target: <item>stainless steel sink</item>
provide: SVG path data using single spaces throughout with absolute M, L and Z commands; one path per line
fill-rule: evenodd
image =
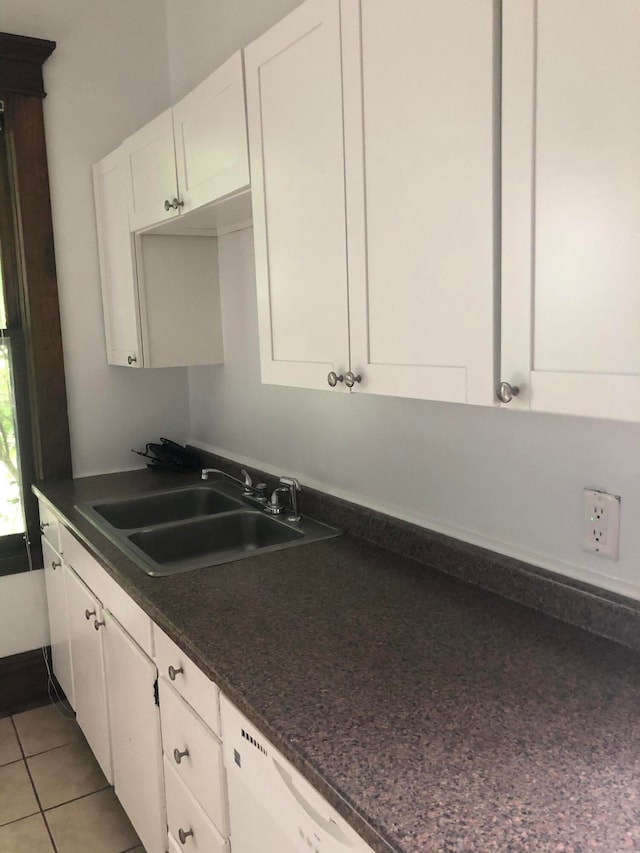
M 92 504 L 93 513 L 99 516 L 116 529 L 126 529 L 139 528 L 225 512 L 243 507 L 240 501 L 204 486 L 196 486 L 119 500 L 111 500 Z
M 170 575 L 198 568 L 212 567 L 263 553 L 301 545 L 340 535 L 341 531 L 305 516 L 298 522 L 287 521 L 285 517 L 274 517 L 243 502 L 240 488 L 227 482 L 215 482 L 204 486 L 196 486 L 142 495 L 134 498 L 102 500 L 80 504 L 76 508 L 146 573 L 153 576 Z
M 219 564 L 269 547 L 292 543 L 304 538 L 304 533 L 256 511 L 241 511 L 213 518 L 204 518 L 140 531 L 129 536 L 128 540 L 158 566 L 181 570 Z

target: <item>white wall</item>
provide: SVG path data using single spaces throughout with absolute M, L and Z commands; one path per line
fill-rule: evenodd
M 58 46 L 44 66 L 47 97 L 44 104 L 56 255 L 74 472 L 76 476 L 139 466 L 130 450 L 161 434 L 181 440 L 187 432 L 187 394 L 185 370 L 139 371 L 107 366 L 100 295 L 91 166 L 124 138 L 169 105 L 169 75 L 164 0 L 55 0 L 0 0 L 0 30 L 54 40 Z
M 28 651 L 48 645 L 50 641 L 49 628 L 46 607 L 46 594 L 43 570 L 22 573 L 1 578 L 0 591 L 0 658 Z
M 166 0 L 167 27 L 171 64 L 171 101 L 176 102 L 223 62 L 235 51 L 244 47 L 292 10 L 302 0 L 186 0 Z
M 640 599 L 640 476 L 640 425 L 401 399 L 304 390 L 262 385 L 260 379 L 252 233 L 249 229 L 218 240 L 224 328 L 234 330 L 225 336 L 225 366 L 189 370 L 191 437 L 194 442 L 281 473 L 292 473 L 308 484 L 417 523 Z M 601 487 L 622 496 L 621 559 L 615 563 L 581 552 L 582 489 L 586 486 Z

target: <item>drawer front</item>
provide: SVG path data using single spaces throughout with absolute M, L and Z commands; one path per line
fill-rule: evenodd
M 167 803 L 167 819 L 170 839 L 176 849 L 191 853 L 229 853 L 228 841 L 222 837 L 167 760 L 165 755 L 165 783 Z
M 61 526 L 61 536 L 62 550 L 65 561 L 92 591 L 106 609 L 107 608 L 148 656 L 153 657 L 151 620 L 87 550 L 66 528 Z
M 159 680 L 163 750 L 168 762 L 188 787 L 222 835 L 228 834 L 228 827 L 222 747 L 220 742 L 164 679 Z
M 45 503 L 39 500 L 40 527 L 41 533 L 43 537 L 52 547 L 56 552 L 60 553 L 61 549 L 60 538 L 60 523 L 58 517 Z
M 218 704 L 218 688 L 161 629 L 154 625 L 153 630 L 156 661 L 159 673 L 170 681 L 175 689 L 200 716 L 216 735 L 220 735 L 220 726 Z

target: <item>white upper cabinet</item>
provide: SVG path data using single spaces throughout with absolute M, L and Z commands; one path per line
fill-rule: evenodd
M 382 0 L 309 0 L 246 49 L 247 97 L 263 381 L 316 388 L 336 387 L 386 394 L 463 402 L 492 403 L 494 391 L 494 256 L 497 59 L 496 39 L 499 28 L 493 0 L 455 0 L 451 2 L 403 0 L 392 6 Z
M 94 184 L 107 357 L 108 364 L 136 367 L 158 367 L 214 364 L 223 362 L 223 340 L 217 257 L 217 243 L 214 237 L 144 233 L 130 233 L 126 191 L 127 163 L 125 148 L 121 147 L 94 166 Z
M 520 394 L 509 403 L 510 407 L 640 421 L 640 288 L 638 284 L 640 265 L 640 115 L 637 94 L 640 88 L 640 3 L 628 0 L 511 0 L 504 4 L 503 183 L 502 380 L 520 387 Z
M 223 347 L 217 260 L 216 234 L 249 224 L 249 171 L 242 58 L 238 52 L 181 101 L 127 139 L 116 151 L 94 166 L 94 184 L 107 355 L 108 364 L 138 367 L 184 366 L 222 363 Z
M 344 374 L 349 368 L 348 300 L 339 0 L 308 0 L 245 50 L 247 99 L 262 376 L 264 382 L 312 388 L 326 388 L 328 373 Z
M 248 189 L 249 173 L 242 58 L 239 51 L 173 107 L 165 111 L 123 142 L 129 178 L 130 206 L 130 226 L 132 231 L 142 230 L 191 212 L 227 196 Z
M 134 239 L 129 226 L 127 173 L 123 148 L 118 148 L 93 167 L 94 193 L 96 213 L 104 321 L 108 364 L 142 366 L 142 348 L 136 272 L 134 260 Z
M 183 203 L 182 212 L 186 213 L 249 186 L 249 171 L 242 57 L 238 51 L 223 65 L 173 107 L 173 121 L 179 200 Z
M 493 0 L 398 0 L 393 4 L 380 0 L 342 0 L 342 13 L 349 268 L 351 370 L 362 378 L 358 389 L 380 394 L 491 405 L 494 397 L 494 236 L 497 179 L 496 148 L 499 20 Z
M 169 108 L 135 133 L 123 143 L 129 178 L 130 204 L 130 230 L 136 231 L 166 220 L 178 215 L 180 202 L 179 198 L 176 171 L 172 112 Z

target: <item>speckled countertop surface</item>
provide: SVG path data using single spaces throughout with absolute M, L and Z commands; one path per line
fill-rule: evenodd
M 77 502 L 180 485 L 185 481 L 141 472 L 42 484 L 37 488 L 121 585 L 288 757 L 379 853 L 578 853 L 640 851 L 640 654 L 444 575 L 354 537 L 348 536 L 165 578 L 149 578 L 74 509 Z

